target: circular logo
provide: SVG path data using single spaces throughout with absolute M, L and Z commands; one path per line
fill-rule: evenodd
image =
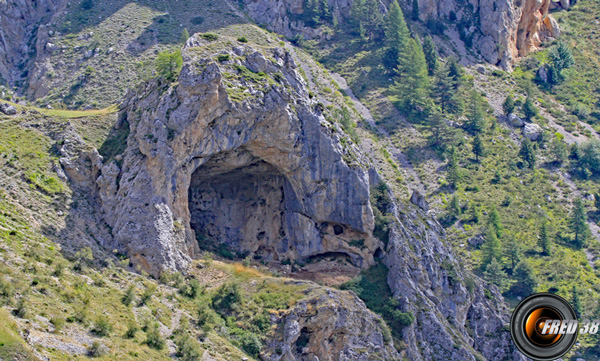
M 576 314 L 570 304 L 561 297 L 547 293 L 541 293 L 532 295 L 521 301 L 512 314 L 510 328 L 513 341 L 518 349 L 526 356 L 534 360 L 544 361 L 549 360 L 556 360 L 568 352 L 576 342 L 578 331 Z

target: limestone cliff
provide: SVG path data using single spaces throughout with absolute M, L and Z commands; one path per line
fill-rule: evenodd
M 343 160 L 344 151 L 338 139 L 344 135 L 328 125 L 315 103 L 310 101 L 308 92 L 291 56 L 280 48 L 236 47 L 225 56 L 230 59 L 220 63 L 215 60 L 216 54 L 204 59 L 193 55 L 197 46 L 209 46 L 209 42 L 198 36 L 191 39 L 185 52 L 186 61 L 177 85 L 153 84 L 131 95 L 125 103 L 122 123 L 130 128 L 126 151 L 119 162 L 113 161 L 104 166 L 98 180 L 106 221 L 111 225 L 114 235 L 136 262 L 149 272 L 156 274 L 162 269 L 183 269 L 191 256 L 197 255 L 198 247 L 226 247 L 240 255 L 250 254 L 268 261 L 301 260 L 330 252 L 346 254 L 356 266 L 369 265 L 380 242 L 372 237 L 373 217 L 369 202 L 369 186 L 367 174 L 359 167 L 352 169 Z M 349 246 L 352 240 L 363 240 L 363 247 Z
M 227 249 L 241 257 L 249 255 L 268 261 L 309 260 L 320 255 L 346 256 L 357 267 L 369 267 L 379 258 L 389 267 L 388 283 L 403 312 L 413 312 L 416 321 L 404 328 L 401 354 L 414 360 L 428 360 L 437 358 L 474 360 L 481 355 L 490 360 L 518 359 L 506 330 L 508 311 L 497 291 L 463 270 L 443 241 L 445 233 L 438 223 L 412 204 L 392 204 L 388 212 L 395 219 L 387 244 L 374 237 L 374 217 L 370 202 L 370 187 L 380 182 L 365 158 L 338 126 L 323 119 L 321 104 L 311 97 L 292 55 L 283 49 L 271 46 L 214 44 L 197 35 L 189 40 L 184 52 L 185 62 L 177 84 L 164 84 L 154 81 L 130 94 L 124 103 L 119 128 L 129 130 L 126 152 L 103 160 L 98 167 L 97 182 L 105 222 L 109 224 L 118 247 L 128 252 L 133 262 L 154 275 L 165 269 L 184 269 L 200 248 Z M 371 318 L 361 314 L 360 301 L 337 293 L 299 305 L 274 321 L 282 331 L 275 334 L 263 358 L 271 360 L 303 360 L 310 354 L 322 360 L 361 360 L 360 350 L 379 353 L 383 360 L 397 359 L 397 354 L 381 341 L 382 334 Z M 484 296 L 484 287 L 489 287 L 489 299 Z M 348 152 L 356 162 L 348 164 Z M 333 305 L 331 299 L 347 301 Z M 275 350 L 284 350 L 284 356 Z
M 543 40 L 558 36 L 560 30 L 558 24 L 548 12 L 552 0 L 511 0 L 507 1 L 493 0 L 418 0 L 420 20 L 424 22 L 431 21 L 438 21 L 443 23 L 445 27 L 457 31 L 463 41 L 474 48 L 487 62 L 509 69 L 514 61 L 540 46 Z M 280 0 L 274 1 L 244 0 L 245 8 L 258 23 L 265 24 L 273 30 L 290 37 L 300 34 L 310 38 L 319 38 L 321 34 L 320 30 L 306 26 L 302 20 L 304 2 L 300 0 Z M 350 17 L 351 0 L 328 0 L 334 16 L 342 23 Z M 414 2 L 405 0 L 400 2 L 405 9 L 411 10 Z M 382 4 L 382 11 L 386 11 L 386 5 L 390 2 L 386 0 Z
M 0 1 L 0 85 L 3 81 L 13 86 L 19 86 L 21 81 L 28 82 L 29 71 L 35 66 L 31 62 L 39 51 L 39 47 L 46 45 L 42 38 L 47 38 L 47 31 L 46 27 L 56 13 L 60 12 L 67 2 L 63 0 L 42 0 L 38 1 L 17 0 L 13 1 Z

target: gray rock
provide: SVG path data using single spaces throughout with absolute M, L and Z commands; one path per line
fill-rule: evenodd
M 52 53 L 56 51 L 60 49 L 57 48 L 59 47 L 54 44 L 50 42 L 46 43 L 46 50 Z
M 17 109 L 13 106 L 7 103 L 0 103 L 0 112 L 4 113 L 6 115 L 16 115 L 17 113 Z
M 541 137 L 542 133 L 542 129 L 539 125 L 532 123 L 527 123 L 523 128 L 523 135 L 533 141 L 537 140 Z
M 412 203 L 416 205 L 426 212 L 429 210 L 429 205 L 425 198 L 418 190 L 414 190 L 411 196 L 410 201 Z
M 484 74 L 484 76 L 487 72 L 486 68 L 484 66 L 480 65 L 478 67 L 477 65 L 477 70 L 480 74 Z
M 548 83 L 549 81 L 549 66 L 548 64 L 544 64 L 538 69 L 537 74 L 537 78 L 541 81 L 545 83 Z
M 515 114 L 514 113 L 510 113 L 507 118 L 509 124 L 515 127 L 523 127 L 525 124 L 523 120 Z
M 91 58 L 94 54 L 94 50 L 87 50 L 84 54 L 84 58 Z

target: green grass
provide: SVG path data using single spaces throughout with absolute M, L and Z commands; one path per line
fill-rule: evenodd
M 33 361 L 37 359 L 25 345 L 23 341 L 18 335 L 18 329 L 11 315 L 5 309 L 0 309 L 0 359 L 7 360 L 14 360 Z

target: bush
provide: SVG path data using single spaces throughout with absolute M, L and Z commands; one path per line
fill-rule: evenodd
M 105 317 L 99 317 L 94 325 L 94 326 L 92 331 L 97 335 L 103 337 L 108 336 L 112 331 L 112 326 Z
M 245 38 L 247 37 L 242 37 L 244 36 L 240 37 L 236 40 L 239 42 L 245 43 L 249 41 Z
M 13 314 L 17 317 L 21 318 L 25 318 L 26 317 L 28 313 L 28 309 L 26 304 L 26 300 L 23 298 L 21 298 L 18 303 L 16 308 L 13 312 Z
M 136 333 L 139 331 L 139 328 L 136 322 L 134 321 L 130 321 L 128 324 L 128 328 L 126 332 L 125 333 L 125 338 L 131 339 L 135 338 Z
M 108 348 L 99 342 L 98 341 L 94 341 L 92 345 L 88 348 L 88 356 L 93 357 L 100 357 L 104 356 L 108 354 Z
M 175 343 L 177 347 L 177 351 L 176 355 L 183 361 L 200 361 L 204 352 L 199 346 L 198 342 L 193 339 L 185 332 L 184 332 L 175 339 Z
M 217 56 L 217 60 L 220 62 L 224 62 L 227 61 L 231 59 L 230 54 L 220 54 Z
M 239 338 L 239 340 L 241 347 L 245 352 L 254 357 L 258 357 L 262 347 L 262 343 L 257 335 L 251 332 L 244 332 Z
M 212 305 L 214 309 L 222 315 L 227 315 L 231 313 L 242 301 L 242 297 L 240 288 L 239 284 L 235 283 L 228 283 L 223 285 L 218 289 L 216 293 L 212 298 Z
M 185 282 L 181 284 L 179 289 L 181 294 L 186 297 L 193 299 L 195 299 L 200 293 L 202 289 L 202 285 L 200 283 L 197 279 L 193 279 L 188 282 L 190 283 L 185 283 Z
M 122 303 L 126 306 L 129 306 L 135 299 L 135 286 L 131 285 L 127 290 L 122 299 Z
M 140 300 L 140 304 L 142 305 L 146 305 L 151 299 L 157 288 L 157 286 L 153 284 L 149 284 L 141 296 Z
M 54 317 L 49 321 L 52 323 L 56 330 L 57 331 L 63 328 L 66 321 L 65 318 L 61 317 Z
M 201 37 L 206 40 L 210 41 L 214 41 L 218 39 L 218 35 L 213 33 L 202 33 L 204 34 L 200 34 L 200 38 Z
M 148 328 L 146 335 L 146 339 L 145 344 L 152 348 L 157 350 L 161 350 L 165 348 L 166 342 L 160 333 L 158 323 L 152 323 Z

